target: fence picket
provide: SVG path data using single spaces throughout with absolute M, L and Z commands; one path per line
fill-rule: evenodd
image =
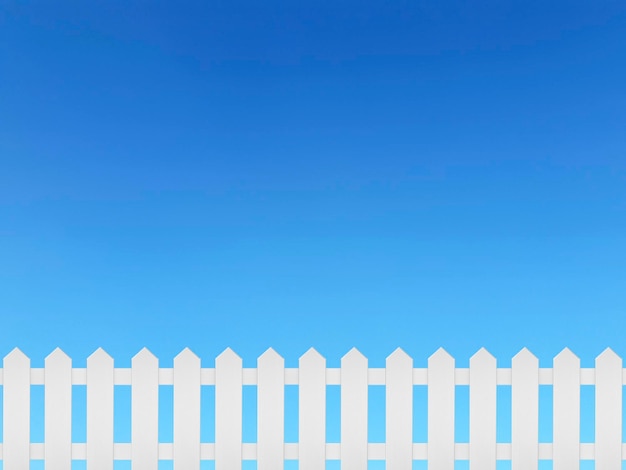
M 579 470 L 580 464 L 580 360 L 566 347 L 553 359 L 553 470 Z
M 455 389 L 455 360 L 443 348 L 439 348 L 428 360 L 428 466 L 430 470 L 454 470 L 455 460 L 454 423 Z
M 595 455 L 596 469 L 601 470 L 622 470 L 622 381 L 622 359 L 608 348 L 596 358 L 596 394 Z
M 19 348 L 14 348 L 3 360 L 4 373 L 3 396 L 3 451 L 4 469 L 8 470 L 17 469 L 28 469 L 30 464 L 30 360 Z
M 257 397 L 258 401 L 257 410 L 258 421 L 257 444 L 257 462 L 258 470 L 282 470 L 284 466 L 284 396 L 285 382 L 284 359 L 270 347 L 266 352 L 259 357 L 258 362 Z
M 511 461 L 512 470 L 538 470 L 538 390 L 539 384 L 538 379 L 539 373 L 538 360 L 526 347 L 512 358 L 512 384 L 511 388 L 512 398 L 511 406 L 512 410 L 511 422 L 512 426 Z
M 215 366 L 215 470 L 241 470 L 242 464 L 242 359 L 228 348 L 216 358 Z
M 469 444 L 470 456 L 470 470 L 496 470 L 496 412 L 497 376 L 496 359 L 484 348 L 482 348 L 470 358 L 469 412 L 470 426 Z
M 356 348 L 352 348 L 341 360 L 341 470 L 367 470 L 368 464 L 368 360 Z
M 398 348 L 386 359 L 386 454 L 387 470 L 411 470 L 413 465 L 412 461 L 413 457 L 412 452 L 413 382 L 412 378 L 413 360 L 402 349 Z
M 72 361 L 61 349 L 57 348 L 45 358 L 44 383 L 45 388 L 44 403 L 45 417 L 44 421 L 45 457 L 45 470 L 71 470 L 72 462 L 71 444 L 72 440 L 71 434 L 72 410 Z
M 158 464 L 158 359 L 146 348 L 144 348 L 132 358 L 131 371 L 131 382 L 132 388 L 131 405 L 132 470 L 157 470 Z
M 173 393 L 174 409 L 173 423 L 174 427 L 173 441 L 174 457 L 174 470 L 199 470 L 200 466 L 200 404 L 201 370 L 200 359 L 188 347 L 174 358 L 174 389 Z
M 311 348 L 299 359 L 299 470 L 317 470 L 325 468 L 326 462 L 326 361 L 315 349 Z
M 87 360 L 87 440 L 86 444 L 87 460 L 87 470 L 113 470 L 114 455 L 113 451 L 114 381 L 114 360 L 102 348 L 98 348 Z

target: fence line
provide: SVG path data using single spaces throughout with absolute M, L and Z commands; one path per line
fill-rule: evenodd
M 271 348 L 258 358 L 257 368 L 243 368 L 241 358 L 228 348 L 216 358 L 214 368 L 201 368 L 200 359 L 187 348 L 174 358 L 173 368 L 159 368 L 158 360 L 146 347 L 133 358 L 131 368 L 115 368 L 113 358 L 100 348 L 87 359 L 87 368 L 72 368 L 71 360 L 59 347 L 45 359 L 45 368 L 30 368 L 30 359 L 16 348 L 4 358 L 0 379 L 3 390 L 3 437 L 0 454 L 5 470 L 24 470 L 31 460 L 43 459 L 47 470 L 71 470 L 71 460 L 86 460 L 88 470 L 112 470 L 114 460 L 131 460 L 134 470 L 157 470 L 159 460 L 174 460 L 174 470 L 199 470 L 200 460 L 215 460 L 216 470 L 241 470 L 242 460 L 256 460 L 258 470 L 282 470 L 285 460 L 298 460 L 300 470 L 323 470 L 326 460 L 340 460 L 343 470 L 366 470 L 368 460 L 385 460 L 388 470 L 410 470 L 414 460 L 427 460 L 430 470 L 454 470 L 455 460 L 469 460 L 470 470 L 495 470 L 497 460 L 511 460 L 512 470 L 537 470 L 539 460 L 552 460 L 554 470 L 577 470 L 581 460 L 595 460 L 598 470 L 621 470 L 626 447 L 622 442 L 622 388 L 626 380 L 621 358 L 608 348 L 596 358 L 595 368 L 580 368 L 580 361 L 567 347 L 554 358 L 553 368 L 539 368 L 537 358 L 524 347 L 513 359 L 510 368 L 497 368 L 496 360 L 484 347 L 471 357 L 469 368 L 455 368 L 454 358 L 441 348 L 430 357 L 426 368 L 413 368 L 413 359 L 399 348 L 386 358 L 386 368 L 369 368 L 367 358 L 354 348 L 341 359 L 341 368 L 326 368 L 326 359 L 312 348 L 300 358 L 298 368 L 284 368 L 284 359 Z M 114 443 L 114 385 L 131 385 L 131 443 Z M 368 385 L 385 385 L 385 443 L 368 443 Z M 72 385 L 87 385 L 87 443 L 72 443 Z M 595 443 L 580 443 L 580 385 L 595 385 Z M 341 443 L 326 443 L 326 386 L 341 385 Z M 242 386 L 257 386 L 257 443 L 242 443 Z M 413 442 L 413 386 L 424 385 L 428 388 L 428 443 Z M 511 386 L 511 443 L 496 442 L 496 390 L 499 385 Z M 200 442 L 200 396 L 201 386 L 215 386 L 215 443 Z M 539 385 L 553 385 L 553 443 L 538 443 Z M 173 443 L 158 442 L 159 385 L 173 385 Z M 44 385 L 44 443 L 30 443 L 30 385 Z M 298 443 L 284 443 L 285 385 L 299 385 Z M 455 443 L 455 386 L 469 385 L 469 443 Z

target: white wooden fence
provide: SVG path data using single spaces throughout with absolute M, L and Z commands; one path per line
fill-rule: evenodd
M 198 357 L 186 348 L 175 358 L 173 368 L 159 368 L 158 359 L 145 348 L 132 359 L 132 368 L 114 368 L 113 359 L 100 348 L 88 358 L 86 368 L 72 368 L 71 359 L 58 348 L 46 358 L 44 369 L 31 368 L 29 359 L 17 348 L 5 357 L 0 376 L 3 392 L 3 441 L 0 448 L 5 470 L 28 470 L 30 460 L 44 459 L 46 470 L 71 470 L 71 460 L 87 460 L 87 470 L 112 470 L 114 460 L 131 460 L 133 470 L 157 470 L 158 460 L 173 460 L 174 470 L 199 470 L 201 460 L 215 460 L 215 470 L 240 470 L 243 460 L 257 460 L 258 470 L 282 470 L 284 460 L 299 460 L 299 470 L 323 470 L 327 460 L 340 460 L 343 470 L 365 470 L 369 460 L 386 460 L 387 470 L 411 470 L 413 460 L 427 460 L 430 470 L 454 470 L 455 460 L 469 460 L 470 470 L 496 470 L 496 460 L 511 460 L 512 470 L 537 470 L 539 459 L 552 460 L 554 470 L 578 470 L 580 460 L 594 460 L 597 470 L 622 470 L 622 388 L 625 376 L 621 358 L 608 348 L 596 358 L 595 368 L 580 368 L 579 359 L 567 348 L 554 358 L 553 368 L 538 368 L 538 360 L 525 347 L 512 360 L 512 368 L 496 368 L 496 359 L 483 348 L 471 358 L 469 368 L 455 368 L 455 360 L 441 348 L 428 359 L 428 368 L 413 368 L 413 360 L 399 348 L 386 359 L 386 368 L 368 368 L 367 358 L 354 348 L 341 359 L 341 368 L 326 368 L 325 359 L 312 348 L 299 359 L 299 368 L 284 368 L 284 360 L 271 348 L 258 358 L 257 368 L 242 368 L 242 360 L 229 348 L 216 358 L 215 368 L 202 368 Z M 368 385 L 386 386 L 386 443 L 368 443 Z M 131 443 L 114 443 L 114 385 L 131 385 Z M 242 443 L 242 385 L 256 385 L 258 401 L 258 443 Z M 538 385 L 553 385 L 553 443 L 538 443 Z M 87 385 L 86 443 L 72 443 L 71 435 L 72 385 Z M 299 443 L 284 443 L 284 385 L 299 385 Z M 326 443 L 326 385 L 341 385 L 341 443 Z M 595 443 L 580 443 L 580 385 L 595 385 Z M 173 443 L 158 442 L 158 385 L 173 385 Z M 496 386 L 511 386 L 511 443 L 496 443 Z M 428 443 L 413 443 L 413 387 L 428 386 Z M 455 385 L 469 385 L 469 443 L 454 443 Z M 215 443 L 200 442 L 200 406 L 201 386 L 215 386 Z M 44 385 L 44 443 L 30 443 L 30 385 Z

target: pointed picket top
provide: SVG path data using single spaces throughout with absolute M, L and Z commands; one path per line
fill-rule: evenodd
M 565 347 L 558 355 L 554 357 L 553 362 L 554 366 L 560 365 L 561 366 L 567 366 L 578 367 L 580 364 L 580 360 L 569 348 Z
M 242 365 L 242 359 L 228 346 L 223 352 L 218 355 L 215 361 L 216 365 L 232 366 L 241 367 Z
M 413 361 L 412 357 L 407 354 L 404 350 L 398 347 L 386 358 L 386 365 L 388 368 L 390 364 L 405 365 L 410 365 L 412 368 Z
M 530 352 L 531 351 L 524 346 L 512 359 L 512 365 L 519 363 L 524 365 L 524 363 L 535 366 L 538 366 L 538 358 Z
M 325 359 L 315 348 L 311 347 L 310 349 L 306 351 L 303 355 L 300 356 L 299 361 L 300 366 L 312 364 L 325 364 Z
M 57 363 L 61 363 L 65 361 L 71 361 L 71 359 L 63 350 L 58 347 L 57 346 L 45 359 L 45 364 L 48 364 L 49 361 Z
M 144 347 L 132 358 L 131 363 L 132 366 L 151 365 L 158 364 L 158 358 L 146 347 Z
M 277 353 L 273 348 L 269 347 L 262 355 L 258 357 L 257 362 L 258 366 L 267 365 L 277 365 L 284 366 L 284 358 Z
M 474 362 L 479 363 L 491 364 L 491 363 L 496 361 L 496 359 L 485 347 L 481 347 L 475 354 L 471 356 L 470 361 L 470 365 L 474 363 Z
M 428 358 L 428 367 L 431 367 L 436 364 L 442 364 L 450 365 L 450 364 L 454 365 L 455 361 L 454 357 L 453 357 L 442 347 L 441 347 Z
M 49 367 L 53 365 L 69 365 L 71 368 L 71 358 L 63 351 L 58 347 L 46 357 L 44 363 L 45 367 Z
M 359 365 L 363 365 L 367 366 L 368 359 L 355 347 L 354 347 L 341 358 L 341 365 L 343 366 L 349 364 Z
M 102 364 L 108 365 L 113 364 L 113 358 L 101 347 L 100 347 L 87 358 L 87 366 L 91 365 Z
M 615 353 L 610 347 L 607 347 L 601 354 L 597 356 L 595 361 L 596 363 L 596 367 L 599 363 L 616 366 L 619 364 L 621 368 L 622 358 Z
M 30 365 L 30 360 L 17 346 L 11 352 L 4 357 L 4 364 L 9 363 L 17 365 Z
M 178 364 L 185 364 L 183 363 L 198 365 L 199 367 L 200 362 L 200 358 L 187 347 L 185 347 L 174 359 L 174 367 Z

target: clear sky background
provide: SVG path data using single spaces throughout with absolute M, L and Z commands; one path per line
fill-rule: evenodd
M 184 347 L 190 347 L 208 368 L 226 347 L 234 348 L 249 368 L 270 345 L 283 355 L 289 368 L 311 345 L 327 357 L 329 367 L 338 367 L 341 356 L 355 345 L 378 368 L 396 347 L 402 347 L 421 368 L 436 349 L 444 346 L 464 368 L 479 347 L 486 347 L 504 368 L 522 347 L 528 347 L 546 368 L 566 345 L 589 367 L 606 347 L 626 356 L 626 7 L 622 1 L 384 2 L 292 2 L 231 0 L 194 2 L 4 2 L 0 9 L 0 356 L 19 346 L 38 368 L 57 345 L 69 354 L 78 368 L 101 346 L 124 368 L 144 345 L 154 352 L 166 368 Z

